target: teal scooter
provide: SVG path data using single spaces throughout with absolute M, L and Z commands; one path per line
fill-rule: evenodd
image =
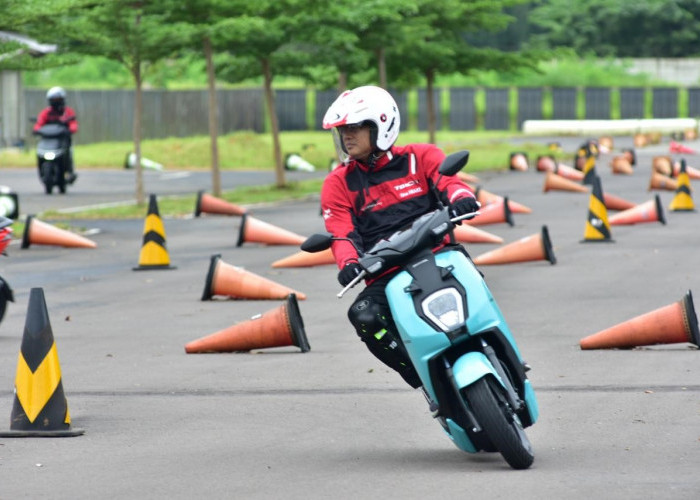
M 451 244 L 434 254 L 433 250 L 447 237 L 454 243 L 453 229 L 461 220 L 474 217 L 479 213 L 452 218 L 448 207 L 442 206 L 418 218 L 408 227 L 379 242 L 358 259 L 363 271 L 339 293 L 338 298 L 366 277 L 377 276 L 395 267 L 400 268 L 386 286 L 386 293 L 393 316 L 402 340 L 428 394 L 440 407 L 436 419 L 458 448 L 466 452 L 499 452 L 513 469 L 527 469 L 534 461 L 533 447 L 523 430 L 535 423 L 538 417 L 538 407 L 534 391 L 525 373 L 529 368 L 522 358 L 507 323 L 481 275 L 461 245 Z M 462 151 L 448 156 L 439 169 L 440 176 L 455 175 L 468 161 L 469 151 Z M 302 245 L 302 251 L 317 252 L 329 248 L 335 238 L 329 232 L 311 235 Z

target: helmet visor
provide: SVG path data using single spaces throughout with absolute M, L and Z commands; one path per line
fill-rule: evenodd
M 340 132 L 339 127 L 334 127 L 332 130 L 332 135 L 337 156 L 340 163 L 345 163 L 349 160 L 349 156 L 344 147 L 341 133 Z

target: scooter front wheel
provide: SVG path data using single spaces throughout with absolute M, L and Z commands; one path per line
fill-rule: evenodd
M 43 162 L 40 167 L 40 174 L 41 180 L 44 185 L 46 194 L 52 194 L 53 188 L 56 183 L 56 172 L 57 166 L 52 162 Z
M 525 433 L 517 416 L 507 402 L 503 389 L 500 384 L 490 377 L 486 377 L 463 389 L 463 392 L 469 407 L 474 414 L 485 435 L 512 468 L 517 469 L 528 469 L 534 461 L 534 456 L 531 444 Z

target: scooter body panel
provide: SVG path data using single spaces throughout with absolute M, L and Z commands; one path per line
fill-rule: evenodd
M 395 323 L 411 359 L 428 393 L 436 400 L 436 393 L 429 366 L 430 360 L 453 348 L 452 341 L 446 334 L 429 323 L 417 313 L 412 294 L 407 291 L 413 280 L 410 273 L 403 269 L 387 284 L 386 293 Z M 466 290 L 466 337 L 478 336 L 486 331 L 499 330 L 521 363 L 522 359 L 510 330 L 498 306 L 480 273 L 464 254 L 458 251 L 444 251 L 435 255 L 435 264 L 445 269 L 452 269 L 451 273 Z M 488 375 L 504 384 L 496 369 L 485 354 L 478 351 L 470 351 L 462 354 L 455 359 L 451 368 L 452 378 L 457 389 L 461 389 Z M 470 452 L 477 451 L 466 432 L 459 424 L 448 418 L 446 431 L 460 449 Z M 536 420 L 539 413 L 534 392 L 529 381 L 525 378 L 522 395 L 533 424 Z

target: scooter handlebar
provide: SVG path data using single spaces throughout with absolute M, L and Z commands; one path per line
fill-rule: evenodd
M 468 213 L 454 218 L 450 218 L 451 222 L 455 223 L 459 222 L 463 220 L 469 220 L 474 218 L 480 214 L 479 210 L 474 212 Z
M 348 291 L 361 281 L 365 278 L 364 277 L 368 274 L 365 270 L 362 270 L 354 279 L 337 294 L 337 298 L 342 298 L 347 291 Z

